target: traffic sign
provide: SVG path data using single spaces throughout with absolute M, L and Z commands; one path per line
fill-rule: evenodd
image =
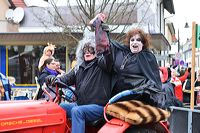
M 176 53 L 175 54 L 175 59 L 181 59 L 182 54 L 178 52 Z
M 200 48 L 200 27 L 197 23 L 196 26 L 196 48 Z
M 179 64 L 182 65 L 184 65 L 184 61 L 182 59 Z

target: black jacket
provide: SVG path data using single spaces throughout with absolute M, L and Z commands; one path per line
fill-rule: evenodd
M 40 72 L 38 79 L 38 83 L 39 83 L 41 87 L 45 81 L 45 78 L 50 75 L 52 74 L 45 69 L 43 69 L 42 72 Z
M 114 74 L 115 72 L 114 81 L 114 85 L 115 84 L 114 88 L 119 92 L 127 89 L 133 89 L 138 87 L 149 82 L 154 85 L 155 91 L 161 91 L 162 86 L 159 72 L 159 68 L 155 57 L 149 50 L 143 50 L 137 54 L 133 54 L 127 46 L 118 44 L 117 42 L 112 42 L 110 47 L 111 47 L 112 52 L 111 52 L 113 57 L 112 62 L 110 61 L 106 64 L 108 65 L 109 64 L 114 67 L 113 68 L 112 70 Z
M 38 91 L 37 98 L 35 99 L 39 100 L 37 99 L 44 98 L 43 92 L 42 88 L 41 88 L 45 81 L 45 78 L 50 75 L 52 74 L 45 69 L 43 69 L 40 73 L 38 78 L 38 82 L 40 86 L 39 93 Z
M 113 87 L 112 95 L 114 95 L 122 91 L 127 90 L 137 90 L 143 91 L 143 95 L 141 96 L 131 96 L 127 98 L 130 99 L 138 99 L 152 105 L 156 106 L 163 107 L 165 103 L 164 97 L 164 93 L 162 89 L 162 85 L 159 72 L 159 68 L 155 57 L 151 51 L 147 50 L 143 50 L 137 54 L 133 54 L 127 46 L 121 45 L 116 42 L 111 42 L 110 50 L 109 55 L 104 56 L 104 61 L 108 70 L 112 73 L 112 89 Z M 108 57 L 111 56 L 113 57 Z
M 100 58 L 98 59 L 96 58 L 91 62 L 87 64 L 88 63 L 83 62 L 79 67 L 78 71 L 76 73 L 73 68 L 69 73 L 57 78 L 68 85 L 75 85 L 77 96 L 78 94 L 78 99 L 77 104 L 80 105 L 92 104 L 96 104 L 104 106 L 108 101 L 111 97 L 111 78 L 110 74 L 105 71 L 101 68 L 100 67 L 101 63 L 102 63 Z

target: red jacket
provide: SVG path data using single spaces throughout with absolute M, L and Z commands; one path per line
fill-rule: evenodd
M 182 82 L 185 81 L 189 73 L 187 69 L 183 76 L 179 77 L 172 77 L 171 82 L 171 83 L 175 85 L 174 90 L 174 91 L 176 98 L 180 100 L 181 101 L 183 101 L 183 95 L 182 86 Z

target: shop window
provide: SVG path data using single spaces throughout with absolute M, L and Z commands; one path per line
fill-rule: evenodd
M 27 45 L 29 46 L 7 46 L 7 63 L 8 69 L 7 67 L 8 73 L 8 75 L 11 76 L 15 77 L 16 81 L 16 85 L 20 84 L 35 84 L 35 76 L 38 76 L 38 65 L 40 57 L 42 56 L 43 50 L 45 46 L 33 46 Z M 62 65 L 62 69 L 65 69 L 66 67 L 66 56 L 65 47 L 63 46 L 55 46 L 57 47 L 55 51 L 54 57 L 57 59 L 59 59 Z

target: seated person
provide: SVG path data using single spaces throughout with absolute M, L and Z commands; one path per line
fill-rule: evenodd
M 45 81 L 45 78 L 50 75 L 52 75 L 57 76 L 58 74 L 58 72 L 56 70 L 56 64 L 55 59 L 50 57 L 51 58 L 49 58 L 45 60 L 43 65 L 41 66 L 41 70 L 40 74 L 38 78 L 38 82 L 40 86 L 40 88 L 36 99 L 44 98 L 43 94 L 43 90 L 41 88 L 43 85 Z
M 104 107 L 109 100 L 111 96 L 111 77 L 109 73 L 105 70 L 100 67 L 103 62 L 102 62 L 101 58 L 96 57 L 94 33 L 90 33 L 91 35 L 85 34 L 88 36 L 84 36 L 83 40 L 80 41 L 77 50 L 76 54 L 77 58 L 77 63 L 74 69 L 73 69 L 69 72 L 57 77 L 47 78 L 47 82 L 52 83 L 52 84 L 57 80 L 67 84 L 68 86 L 75 85 L 76 89 L 75 91 L 78 96 L 78 99 L 76 103 L 61 103 L 60 105 L 66 112 L 68 118 L 71 118 L 72 126 L 72 133 L 84 133 L 85 131 L 85 123 L 87 122 L 91 122 L 103 117 L 103 111 Z

